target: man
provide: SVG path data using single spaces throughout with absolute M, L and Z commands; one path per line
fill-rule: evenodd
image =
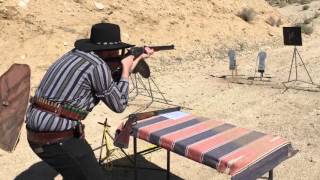
M 54 168 L 62 175 L 65 180 L 89 180 L 87 179 L 98 180 L 103 179 L 103 173 L 95 157 L 91 148 L 84 138 L 83 127 L 81 122 L 86 116 L 98 103 L 101 99 L 112 111 L 119 113 L 124 111 L 127 105 L 128 99 L 128 79 L 130 73 L 141 59 L 149 57 L 154 51 L 149 48 L 144 48 L 144 51 L 134 51 L 133 45 L 128 44 L 121 42 L 120 35 L 120 29 L 118 25 L 107 23 L 100 23 L 92 26 L 91 31 L 90 39 L 83 39 L 75 41 L 75 48 L 60 58 L 49 68 L 36 91 L 27 113 L 26 123 L 28 140 L 31 148 L 39 157 Z M 122 66 L 121 78 L 118 82 L 114 81 L 109 68 L 105 61 L 109 58 L 119 58 L 119 55 L 123 55 L 126 48 L 130 48 L 127 54 L 120 59 Z

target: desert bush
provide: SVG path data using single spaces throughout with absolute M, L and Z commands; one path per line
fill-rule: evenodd
M 302 10 L 307 10 L 311 7 L 308 5 L 304 5 L 302 8 Z
M 282 20 L 279 18 L 276 23 L 276 25 L 278 28 L 281 24 L 282 26 Z
M 279 4 L 280 9 L 281 8 L 286 6 L 287 4 L 287 2 L 285 1 L 280 1 Z
M 311 0 L 300 0 L 300 4 L 307 4 L 311 3 Z
M 302 33 L 304 33 L 308 35 L 311 35 L 313 32 L 313 27 L 312 26 L 304 25 L 300 28 L 302 28 Z
M 238 16 L 244 20 L 244 21 L 249 22 L 253 21 L 254 17 L 255 19 L 256 14 L 254 10 L 255 9 L 249 8 L 243 8 L 242 11 L 237 14 L 237 16 Z
M 294 26 L 301 27 L 301 32 L 305 34 L 310 35 L 313 33 L 313 27 L 311 25 L 300 23 L 299 23 Z
M 309 18 L 304 20 L 304 24 L 310 24 L 312 22 L 313 18 Z
M 290 4 L 298 3 L 300 1 L 296 0 L 288 0 L 286 1 Z
M 320 16 L 320 12 L 316 12 L 313 18 L 315 19 L 319 17 Z
M 276 19 L 272 16 L 270 16 L 266 21 L 266 23 L 270 25 L 271 26 L 275 26 L 279 27 L 282 23 L 281 19 L 279 18 L 280 19 Z

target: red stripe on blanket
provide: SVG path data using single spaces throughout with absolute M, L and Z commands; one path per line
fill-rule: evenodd
M 232 152 L 225 156 L 221 158 L 218 166 L 217 169 L 220 172 L 224 172 L 229 174 L 233 176 L 234 175 L 238 173 L 242 170 L 247 167 L 251 164 L 257 161 L 263 157 L 270 153 L 274 150 L 288 143 L 287 141 L 282 138 L 269 135 L 266 136 L 257 140 L 238 150 Z
M 169 119 L 162 121 L 158 123 L 153 124 L 140 128 L 139 127 L 138 136 L 141 139 L 147 140 L 148 141 L 151 133 L 168 127 L 173 126 L 180 123 L 188 121 L 193 119 L 195 117 L 192 115 L 189 115 L 182 117 L 178 119 Z
M 194 144 L 188 146 L 186 152 L 186 157 L 201 163 L 203 154 L 209 151 L 229 142 L 250 132 L 252 131 L 247 129 L 236 127 L 219 134 L 212 137 L 210 137 L 204 140 Z
M 198 124 L 181 130 L 176 132 L 171 133 L 167 135 L 161 137 L 160 142 L 160 146 L 165 148 L 168 149 L 172 150 L 174 146 L 174 143 L 178 141 L 195 135 L 213 128 L 223 124 L 225 123 L 223 122 L 211 120 L 207 120 L 209 121 L 205 121 Z

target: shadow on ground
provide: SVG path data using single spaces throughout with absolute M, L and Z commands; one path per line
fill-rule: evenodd
M 45 180 L 54 180 L 54 179 L 58 174 L 56 171 L 44 162 L 42 161 L 41 161 L 34 164 L 24 171 L 17 176 L 14 180 L 34 180 L 38 179 Z
M 133 165 L 128 159 L 124 157 L 125 158 L 118 159 L 111 162 L 107 164 L 103 164 L 107 178 L 107 179 L 118 180 L 134 180 L 134 170 Z M 145 179 L 159 180 L 163 180 L 166 179 L 167 174 L 165 170 L 153 163 L 144 158 L 142 155 L 137 155 L 138 168 L 137 172 L 138 176 L 138 180 Z M 170 180 L 181 180 L 183 179 L 171 173 L 170 176 Z
M 113 161 L 107 164 L 103 164 L 102 167 L 104 170 L 107 180 L 134 180 L 134 173 L 133 164 L 126 158 L 122 158 Z M 38 179 L 45 180 L 54 180 L 58 173 L 52 168 L 44 162 L 41 161 L 34 164 L 24 171 L 17 176 L 14 180 L 34 180 Z M 161 180 L 166 179 L 166 171 L 163 170 L 158 166 L 150 162 L 142 156 L 138 154 L 137 160 L 139 168 L 138 171 L 138 180 L 143 179 Z M 173 174 L 170 174 L 170 180 L 181 180 L 183 179 Z M 158 169 L 159 170 L 143 169 L 148 168 Z

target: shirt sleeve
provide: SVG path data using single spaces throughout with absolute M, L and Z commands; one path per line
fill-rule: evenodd
M 113 81 L 110 68 L 104 63 L 101 64 L 97 65 L 93 70 L 93 87 L 96 98 L 97 97 L 103 101 L 112 111 L 119 113 L 124 111 L 127 106 L 128 102 L 128 93 L 129 85 L 128 81 L 124 79 L 120 79 L 119 83 Z

